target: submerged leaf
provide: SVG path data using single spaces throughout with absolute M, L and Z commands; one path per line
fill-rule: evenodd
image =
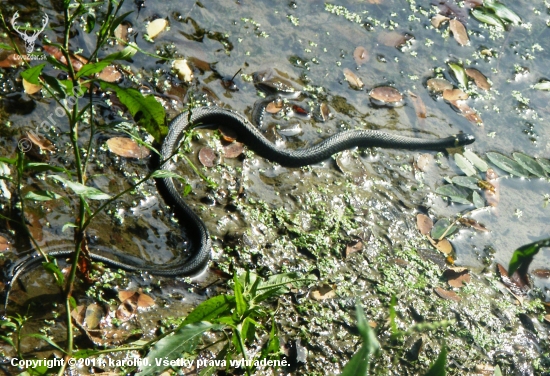
M 456 176 L 452 178 L 452 180 L 453 184 L 468 188 L 474 190 L 478 189 L 478 180 L 477 178 L 468 176 L 469 177 L 461 176 Z
M 541 81 L 533 86 L 534 89 L 539 90 L 549 91 L 550 89 L 550 81 Z
M 475 84 L 480 88 L 484 90 L 489 90 L 491 87 L 487 79 L 481 72 L 476 69 L 470 68 L 466 68 L 465 71 L 466 75 L 471 78 L 474 79 Z
M 455 161 L 458 167 L 468 176 L 473 176 L 477 174 L 475 169 L 469 161 L 461 155 L 457 153 L 454 156 Z
M 493 152 L 489 152 L 486 154 L 490 161 L 498 167 L 507 172 L 513 175 L 520 177 L 525 177 L 525 178 L 529 177 L 529 172 L 524 169 L 519 163 L 499 153 Z
M 522 22 L 520 17 L 513 11 L 500 2 L 494 1 L 486 1 L 484 5 L 495 12 L 496 16 L 509 22 L 515 25 L 517 25 Z
M 361 79 L 353 72 L 349 69 L 345 68 L 343 72 L 346 80 L 350 85 L 352 88 L 361 89 L 364 85 Z
M 358 46 L 354 51 L 354 59 L 357 65 L 361 65 L 369 61 L 369 55 L 367 51 L 364 47 Z
M 457 302 L 461 302 L 461 298 L 454 292 L 445 290 L 439 287 L 435 287 L 437 288 L 434 288 L 434 292 L 440 297 L 447 300 L 452 300 Z M 440 375 L 440 373 L 435 373 L 432 375 Z
M 460 89 L 447 89 L 443 91 L 443 98 L 446 100 L 451 101 L 464 100 L 468 99 L 469 95 Z
M 517 152 L 512 154 L 514 158 L 524 169 L 528 171 L 532 174 L 538 177 L 542 178 L 546 177 L 546 173 L 542 166 L 534 159 L 528 155 L 521 153 Z
M 472 16 L 478 20 L 479 21 L 496 27 L 501 30 L 505 30 L 504 25 L 499 17 L 492 13 L 488 10 L 484 8 L 480 8 L 482 9 L 473 9 L 471 12 Z
M 468 195 L 467 191 L 461 188 L 451 185 L 443 185 L 445 186 L 438 187 L 435 192 L 443 196 L 448 197 L 451 201 L 463 204 L 470 204 L 471 202 L 467 199 Z
M 479 170 L 483 172 L 487 171 L 488 167 L 488 164 L 478 156 L 476 154 L 469 150 L 465 150 L 463 154 L 464 157 L 470 162 Z
M 443 92 L 445 90 L 449 90 L 453 89 L 453 85 L 447 80 L 442 78 L 432 78 L 427 81 L 427 85 L 428 89 L 437 93 Z
M 435 28 L 439 28 L 441 24 L 441 23 L 445 22 L 449 20 L 449 17 L 447 17 L 441 14 L 438 14 L 431 18 L 431 23 Z

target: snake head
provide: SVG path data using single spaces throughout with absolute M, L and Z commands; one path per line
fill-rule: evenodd
M 455 138 L 455 146 L 462 146 L 472 144 L 475 140 L 475 139 L 474 135 L 461 133 L 454 136 Z

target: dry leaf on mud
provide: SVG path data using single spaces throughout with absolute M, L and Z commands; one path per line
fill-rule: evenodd
M 461 267 L 453 267 L 445 270 L 443 274 L 446 278 L 449 285 L 453 287 L 459 288 L 464 286 L 464 284 L 469 283 L 471 279 L 468 269 Z
M 345 252 L 345 256 L 346 258 L 350 256 L 352 254 L 363 250 L 363 244 L 362 240 L 358 238 L 347 243 Z
M 433 227 L 433 222 L 431 218 L 430 219 L 427 215 L 420 213 L 418 214 L 417 215 L 417 227 L 422 235 L 428 235 Z
M 453 248 L 452 249 L 452 244 L 446 239 L 445 238 L 438 241 L 433 239 L 429 236 L 427 236 L 428 239 L 433 246 L 441 252 L 446 255 L 448 255 L 452 252 Z
M 450 300 L 458 302 L 462 300 L 461 299 L 455 292 L 445 290 L 439 287 L 435 287 L 437 288 L 434 288 L 434 292 L 440 297 L 447 300 Z
M 203 166 L 208 167 L 213 167 L 216 163 L 217 158 L 216 154 L 212 148 L 208 147 L 204 147 L 200 149 L 198 156 L 199 160 Z
M 313 290 L 310 295 L 313 299 L 318 301 L 322 300 L 331 299 L 335 297 L 336 295 L 335 291 L 331 286 L 327 285 L 323 285 L 317 289 Z

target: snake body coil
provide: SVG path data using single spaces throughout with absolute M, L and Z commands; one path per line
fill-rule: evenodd
M 370 130 L 355 130 L 340 132 L 311 147 L 295 150 L 287 150 L 279 149 L 262 135 L 262 133 L 243 116 L 232 111 L 218 107 L 203 107 L 193 109 L 191 114 L 185 112 L 174 118 L 170 125 L 170 129 L 161 149 L 161 160 L 166 161 L 160 169 L 171 170 L 172 162 L 168 161 L 178 148 L 185 130 L 194 125 L 221 125 L 235 129 L 239 140 L 260 156 L 288 167 L 298 167 L 318 163 L 331 157 L 335 153 L 355 147 L 375 147 L 409 149 L 441 149 L 469 144 L 475 141 L 472 135 L 461 134 L 441 139 L 426 139 L 406 137 Z M 211 242 L 209 233 L 204 223 L 185 202 L 175 186 L 172 177 L 158 179 L 159 188 L 166 192 L 165 196 L 176 212 L 187 220 L 185 225 L 192 255 L 186 261 L 159 266 L 150 266 L 125 263 L 94 253 L 90 254 L 92 259 L 114 267 L 129 271 L 142 271 L 161 276 L 189 275 L 200 272 L 206 265 L 210 257 Z M 13 281 L 31 265 L 43 259 L 37 252 L 20 260 L 9 272 L 12 282 L 9 287 L 13 286 Z M 48 252 L 48 256 L 57 258 L 71 256 L 72 250 Z

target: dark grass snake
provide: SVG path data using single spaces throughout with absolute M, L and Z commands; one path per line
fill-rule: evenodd
M 440 139 L 427 139 L 399 136 L 372 130 L 353 130 L 340 132 L 311 147 L 294 150 L 279 149 L 262 135 L 260 131 L 243 116 L 237 113 L 223 108 L 213 106 L 193 109 L 190 115 L 185 111 L 171 121 L 169 132 L 162 146 L 161 153 L 161 160 L 166 160 L 175 153 L 182 139 L 185 130 L 191 126 L 225 125 L 237 131 L 239 141 L 245 144 L 258 155 L 286 167 L 298 167 L 317 163 L 325 160 L 338 152 L 355 147 L 373 147 L 434 150 L 462 146 L 474 142 L 474 136 L 466 134 L 460 134 Z M 211 240 L 207 229 L 204 223 L 185 202 L 175 185 L 172 177 L 157 179 L 158 188 L 180 218 L 185 218 L 185 226 L 190 245 L 191 255 L 188 259 L 180 263 L 149 266 L 120 262 L 98 254 L 91 253 L 91 258 L 95 261 L 102 262 L 112 267 L 128 271 L 145 272 L 160 276 L 194 275 L 204 269 L 210 258 Z M 6 303 L 10 289 L 18 276 L 30 266 L 42 260 L 38 253 L 33 253 L 16 262 L 8 272 L 8 279 L 11 283 L 6 286 Z M 73 253 L 72 249 L 47 253 L 53 258 L 68 257 Z M 170 170 L 173 163 L 169 161 L 161 165 L 161 169 Z

